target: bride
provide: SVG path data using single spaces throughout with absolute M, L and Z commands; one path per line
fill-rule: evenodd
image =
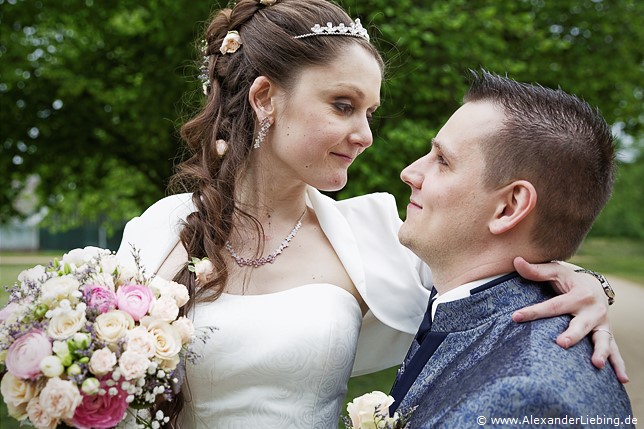
M 197 344 L 201 359 L 197 364 L 187 364 L 181 400 L 169 406 L 175 428 L 331 428 L 337 425 L 349 375 L 375 371 L 401 363 L 428 303 L 429 271 L 397 241 L 399 223 L 394 198 L 388 194 L 374 194 L 337 202 L 318 192 L 339 190 L 346 184 L 348 166 L 373 143 L 369 122 L 379 105 L 384 64 L 364 28 L 333 3 L 322 0 L 239 0 L 233 8 L 217 12 L 206 31 L 204 82 L 206 100 L 202 111 L 181 128 L 190 155 L 173 178 L 173 187 L 187 193 L 168 196 L 128 223 L 118 255 L 124 260 L 131 258 L 131 246 L 138 248 L 146 271 L 186 284 L 192 292 L 189 313 L 197 328 L 216 327 L 206 344 Z M 187 262 L 208 257 L 213 269 L 198 281 Z M 593 279 L 560 266 L 555 267 L 561 277 L 574 278 L 575 285 Z M 564 296 L 573 312 L 582 307 L 573 293 Z M 601 288 L 588 286 L 597 290 L 591 309 L 604 306 Z M 600 353 L 609 354 L 605 343 Z

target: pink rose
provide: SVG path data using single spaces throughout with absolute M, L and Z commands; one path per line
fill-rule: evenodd
M 34 378 L 41 373 L 40 367 L 40 363 L 43 358 L 52 355 L 52 346 L 47 336 L 41 330 L 33 330 L 19 338 L 8 348 L 5 363 L 7 370 L 15 376 L 24 379 Z
M 142 285 L 134 284 L 130 284 L 119 287 L 116 294 L 118 308 L 123 311 L 131 315 L 134 320 L 137 321 L 141 318 L 146 315 L 154 298 L 152 292 L 149 287 Z
M 4 323 L 6 321 L 12 316 L 14 312 L 20 308 L 20 305 L 14 302 L 13 302 L 11 303 L 10 303 L 0 310 L 0 323 Z
M 97 429 L 110 428 L 114 427 L 124 419 L 128 404 L 126 400 L 128 395 L 126 391 L 121 390 L 118 384 L 111 389 L 116 389 L 117 394 L 112 396 L 108 393 L 101 395 L 83 395 L 82 403 L 77 407 L 75 413 L 71 422 L 73 427 L 81 429 Z M 111 388 L 106 384 L 110 377 L 105 377 L 101 382 L 101 387 L 107 391 Z
M 87 285 L 84 289 L 87 305 L 91 308 L 95 308 L 101 313 L 105 313 L 116 308 L 117 299 L 115 293 L 110 290 L 98 285 Z

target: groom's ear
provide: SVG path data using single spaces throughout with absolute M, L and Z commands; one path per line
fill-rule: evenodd
M 249 101 L 259 120 L 263 119 L 264 117 L 273 115 L 275 108 L 275 98 L 277 91 L 277 87 L 270 79 L 265 76 L 258 76 L 252 84 L 248 95 Z
M 509 231 L 515 228 L 525 221 L 529 214 L 533 211 L 536 206 L 537 200 L 537 192 L 535 188 L 529 181 L 523 180 L 517 180 L 499 190 L 498 199 L 493 217 L 489 223 L 489 229 L 492 234 L 499 235 Z

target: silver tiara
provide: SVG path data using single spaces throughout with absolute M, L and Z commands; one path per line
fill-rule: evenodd
M 329 21 L 325 26 L 321 26 L 318 24 L 311 28 L 311 33 L 295 36 L 293 37 L 296 39 L 317 36 L 323 36 L 330 35 L 359 37 L 369 41 L 370 39 L 366 29 L 362 26 L 359 18 L 348 26 L 341 22 L 338 26 L 334 26 Z

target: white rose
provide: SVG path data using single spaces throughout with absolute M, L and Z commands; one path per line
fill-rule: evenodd
M 98 376 L 104 375 L 110 372 L 116 364 L 117 361 L 115 353 L 108 348 L 104 348 L 99 350 L 94 351 L 90 359 L 89 364 L 89 370 L 94 374 Z
M 44 412 L 54 419 L 63 419 L 68 420 L 72 418 L 77 407 L 82 401 L 82 397 L 77 387 L 72 380 L 64 380 L 57 377 L 48 380 L 40 395 L 40 404 Z
M 114 278 L 110 275 L 103 273 L 94 273 L 91 278 L 91 283 L 101 287 L 104 289 L 112 290 L 110 291 L 115 292 L 115 285 Z
M 46 275 L 45 267 L 41 265 L 37 265 L 29 269 L 25 270 L 18 274 L 17 280 L 23 284 L 26 282 L 38 282 L 44 279 Z
M 40 365 L 40 369 L 45 376 L 51 378 L 60 376 L 64 371 L 64 367 L 59 357 L 54 355 L 45 357 L 41 360 Z
M 175 299 L 169 296 L 162 296 L 155 301 L 152 305 L 150 312 L 150 316 L 154 319 L 163 321 L 170 322 L 174 321 L 177 317 L 179 312 L 179 308 L 176 303 Z
M 149 332 L 154 336 L 156 348 L 155 356 L 161 360 L 173 359 L 179 354 L 182 345 L 181 338 L 176 329 L 166 322 L 155 320 L 148 327 Z
M 63 340 L 71 337 L 82 329 L 86 322 L 85 312 L 82 308 L 74 310 L 70 310 L 54 315 L 51 319 L 48 328 L 48 334 L 52 339 L 59 340 Z
M 165 296 L 169 296 L 174 298 L 178 306 L 181 307 L 187 303 L 189 299 L 189 293 L 187 287 L 184 285 L 173 281 L 169 281 L 157 276 L 151 280 L 149 287 L 154 291 L 156 297 Z
M 59 422 L 58 419 L 52 418 L 43 408 L 38 397 L 34 397 L 28 404 L 27 409 L 27 414 L 32 425 L 37 429 L 55 429 Z
M 28 403 L 33 397 L 37 395 L 38 391 L 36 383 L 21 379 L 12 375 L 10 372 L 6 372 L 0 383 L 0 393 L 1 393 L 5 403 L 12 406 L 15 414 L 11 414 L 13 418 L 18 418 L 22 416 L 26 413 L 26 407 Z
M 111 277 L 115 272 L 119 266 L 119 261 L 115 254 L 109 254 L 101 257 L 100 262 L 101 272 Z
M 133 328 L 135 324 L 134 319 L 126 312 L 119 310 L 112 310 L 97 317 L 94 325 L 95 331 L 99 339 L 113 345 L 117 343 L 119 339 L 123 338 L 128 330 Z
M 65 299 L 75 303 L 79 300 L 71 294 L 79 290 L 80 284 L 74 277 L 67 275 L 66 276 L 54 277 L 43 283 L 41 291 L 42 295 L 40 300 L 51 308 L 57 303 Z
M 180 336 L 182 341 L 182 344 L 186 344 L 191 342 L 194 336 L 195 331 L 193 323 L 191 320 L 185 317 L 181 317 L 171 324 L 176 329 Z
M 379 391 L 375 391 L 361 396 L 355 399 L 347 405 L 347 411 L 351 420 L 353 429 L 368 429 L 384 428 L 388 423 L 393 427 L 397 414 L 393 418 L 389 417 L 389 406 L 394 402 L 394 398 Z M 383 420 L 381 416 L 386 416 Z
M 72 265 L 77 268 L 89 263 L 100 256 L 109 255 L 112 253 L 108 250 L 96 247 L 90 246 L 81 249 L 80 248 L 74 249 L 63 255 L 62 259 L 62 263 L 65 264 L 66 263 Z
M 127 264 L 122 264 L 118 266 L 118 276 L 119 284 L 127 283 L 127 281 L 136 277 L 138 273 L 138 267 L 133 263 L 125 263 Z
M 127 350 L 120 355 L 119 362 L 119 368 L 126 380 L 131 380 L 143 377 L 146 373 L 151 362 L 147 357 L 140 353 L 131 350 Z
M 127 342 L 126 345 L 127 350 L 135 351 L 144 355 L 149 358 L 155 356 L 156 346 L 156 342 L 154 336 L 143 326 L 140 326 L 128 331 L 126 335 Z
M 194 263 L 194 267 L 196 278 L 198 283 L 202 285 L 206 283 L 212 276 L 214 271 L 214 266 L 212 262 L 208 259 L 204 259 Z

